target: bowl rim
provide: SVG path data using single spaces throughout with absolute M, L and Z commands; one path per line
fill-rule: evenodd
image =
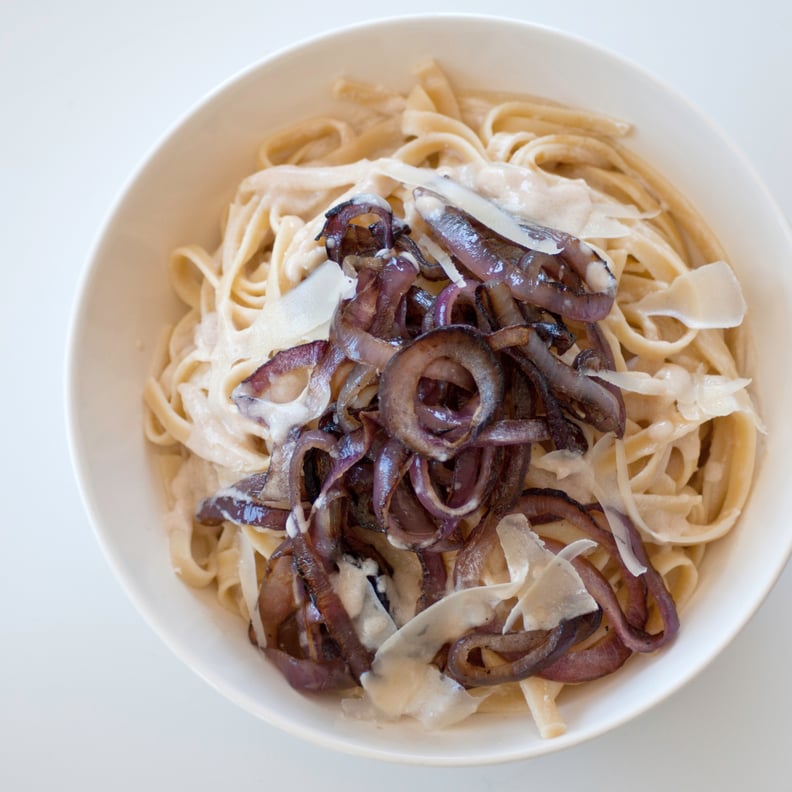
M 128 577 L 99 517 L 99 510 L 88 485 L 91 474 L 80 434 L 77 413 L 79 340 L 85 320 L 82 309 L 100 260 L 100 251 L 112 233 L 113 227 L 126 198 L 160 151 L 176 138 L 190 120 L 233 87 L 253 77 L 262 68 L 333 39 L 400 25 L 472 22 L 518 27 L 567 42 L 642 76 L 675 101 L 681 103 L 707 127 L 708 133 L 721 141 L 747 177 L 762 194 L 767 209 L 774 212 L 787 246 L 792 251 L 792 226 L 752 162 L 726 132 L 682 92 L 636 62 L 592 40 L 549 25 L 496 14 L 441 12 L 427 12 L 375 18 L 331 28 L 295 41 L 267 53 L 228 76 L 182 111 L 151 143 L 123 181 L 100 222 L 79 273 L 65 340 L 64 371 L 65 411 L 68 452 L 84 508 L 100 548 L 115 577 L 144 621 L 180 661 L 226 698 L 258 718 L 298 738 L 351 755 L 387 761 L 427 766 L 465 766 L 495 764 L 547 755 L 596 738 L 636 718 L 679 691 L 706 668 L 731 643 L 764 602 L 792 556 L 792 531 L 784 552 L 778 554 L 774 567 L 767 573 L 759 597 L 722 634 L 722 639 L 696 658 L 672 683 L 643 697 L 641 701 L 584 732 L 571 731 L 559 737 L 539 743 L 537 749 L 469 757 L 415 754 L 400 751 L 388 751 L 340 738 L 319 729 L 315 724 L 303 724 L 276 710 L 264 710 L 249 696 L 222 683 L 175 637 L 154 608 L 147 603 L 139 583 Z

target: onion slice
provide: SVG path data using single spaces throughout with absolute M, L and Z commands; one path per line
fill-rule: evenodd
M 384 369 L 380 381 L 380 419 L 390 435 L 397 438 L 411 450 L 437 460 L 446 461 L 465 446 L 473 442 L 495 415 L 503 398 L 504 383 L 502 370 L 497 358 L 480 332 L 466 325 L 449 325 L 432 330 L 420 336 L 409 346 L 394 354 Z M 448 360 L 470 373 L 480 400 L 468 423 L 450 438 L 448 434 L 434 434 L 420 424 L 416 399 L 420 383 L 433 363 Z

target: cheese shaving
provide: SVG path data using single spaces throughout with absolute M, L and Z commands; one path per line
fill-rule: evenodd
M 440 673 L 431 662 L 442 646 L 491 621 L 499 603 L 516 598 L 504 632 L 521 617 L 525 629 L 551 629 L 561 622 L 596 610 L 597 606 L 569 561 L 575 556 L 591 548 L 595 543 L 584 540 L 568 547 L 564 556 L 560 557 L 547 550 L 539 537 L 531 531 L 524 515 L 516 514 L 505 517 L 499 524 L 497 530 L 509 572 L 509 581 L 457 590 L 415 616 L 386 640 L 377 650 L 371 670 L 360 679 L 368 700 L 377 716 L 392 720 L 406 715 L 420 720 L 426 725 L 448 725 L 467 716 L 478 707 L 481 699 L 470 695 L 462 686 Z
M 739 282 L 726 262 L 718 261 L 679 274 L 667 287 L 652 291 L 631 307 L 644 316 L 666 316 L 673 317 L 692 329 L 704 329 L 736 327 L 742 323 L 746 310 L 746 305 Z
M 692 373 L 677 364 L 666 364 L 653 375 L 639 371 L 597 371 L 592 374 L 628 392 L 674 401 L 679 414 L 688 422 L 701 423 L 711 418 L 729 415 L 735 412 L 743 412 L 756 416 L 746 389 L 751 382 L 749 378 L 732 378 L 720 375 Z
M 315 340 L 326 339 L 334 312 L 341 301 L 354 296 L 355 280 L 349 277 L 332 261 L 326 260 L 304 280 L 284 295 L 268 298 L 250 328 L 249 349 L 253 357 L 266 358 L 274 352 Z

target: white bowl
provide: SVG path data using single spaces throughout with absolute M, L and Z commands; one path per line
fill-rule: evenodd
M 633 64 L 569 35 L 519 22 L 481 17 L 435 15 L 374 22 L 322 36 L 269 57 L 219 88 L 167 134 L 129 182 L 101 233 L 83 280 L 71 334 L 68 395 L 73 457 L 87 507 L 106 556 L 133 601 L 158 634 L 185 663 L 231 700 L 277 727 L 323 745 L 360 755 L 416 763 L 454 765 L 488 763 L 535 756 L 579 743 L 642 713 L 685 683 L 719 653 L 753 614 L 782 570 L 792 548 L 792 492 L 788 479 L 792 430 L 792 377 L 774 343 L 792 337 L 792 239 L 785 221 L 747 162 L 693 106 Z M 761 340 L 754 361 L 755 390 L 767 431 L 751 498 L 737 529 L 708 552 L 700 588 L 685 613 L 679 638 L 659 656 L 636 658 L 614 676 L 569 692 L 561 707 L 569 728 L 565 735 L 543 742 L 531 727 L 518 727 L 508 718 L 483 715 L 445 733 L 427 733 L 413 722 L 377 726 L 343 718 L 336 703 L 296 693 L 248 642 L 246 630 L 208 594 L 187 588 L 172 572 L 163 525 L 161 490 L 142 431 L 142 386 L 160 328 L 180 310 L 168 286 L 165 264 L 170 250 L 188 241 L 214 247 L 218 241 L 218 218 L 240 179 L 253 170 L 257 145 L 266 132 L 329 107 L 329 82 L 341 73 L 406 88 L 413 64 L 434 56 L 460 85 L 536 94 L 611 114 L 636 125 L 628 144 L 674 182 L 694 202 L 724 244 L 743 285 L 754 337 Z

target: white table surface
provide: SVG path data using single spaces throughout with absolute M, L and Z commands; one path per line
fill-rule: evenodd
M 792 5 L 786 0 L 667 0 L 651 3 L 623 0 L 512 0 L 376 3 L 246 0 L 124 0 L 0 0 L 0 271 L 5 279 L 0 295 L 1 433 L 4 460 L 0 537 L 0 790 L 266 789 L 397 790 L 551 789 L 556 790 L 792 790 L 790 750 L 792 569 L 788 569 L 754 619 L 720 658 L 685 688 L 651 712 L 605 736 L 568 751 L 527 762 L 483 768 L 447 769 L 392 766 L 331 753 L 284 735 L 228 703 L 179 662 L 140 619 L 106 565 L 84 513 L 67 454 L 62 377 L 67 323 L 80 273 L 103 217 L 132 170 L 163 132 L 212 87 L 251 62 L 285 45 L 351 21 L 416 11 L 481 11 L 531 20 L 582 35 L 643 65 L 701 106 L 745 151 L 788 216 L 792 218 Z

